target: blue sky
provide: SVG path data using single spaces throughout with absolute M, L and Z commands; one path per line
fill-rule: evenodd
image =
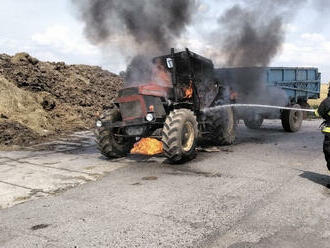
M 0 11 L 0 52 L 12 55 L 18 52 L 25 51 L 42 60 L 61 61 L 72 64 L 85 64 L 98 65 L 117 73 L 125 68 L 127 59 L 114 49 L 101 50 L 88 42 L 83 36 L 83 24 L 78 20 L 69 0 L 1 0 Z M 330 82 L 330 26 L 327 22 L 326 11 L 322 13 L 315 11 L 309 2 L 302 8 L 297 16 L 286 25 L 287 32 L 285 41 L 280 52 L 272 62 L 272 66 L 309 66 L 318 67 L 323 75 L 323 82 Z M 204 33 L 198 31 L 203 30 L 207 32 L 216 26 L 216 20 L 219 15 L 236 1 L 224 0 L 220 3 L 216 0 L 200 0 L 202 4 L 199 10 L 200 15 L 195 22 L 194 27 L 189 28 L 187 33 L 181 38 L 179 44 L 183 46 L 189 46 L 190 49 L 205 55 L 207 47 L 203 38 Z

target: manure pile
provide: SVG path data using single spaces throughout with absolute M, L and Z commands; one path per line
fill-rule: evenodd
M 50 136 L 59 135 L 80 130 L 84 130 L 93 127 L 95 120 L 95 114 L 102 111 L 110 106 L 118 91 L 122 85 L 122 80 L 119 76 L 95 66 L 79 65 L 67 65 L 62 62 L 55 63 L 51 62 L 42 62 L 25 53 L 19 53 L 14 56 L 9 56 L 5 54 L 0 54 L 0 147 L 4 148 L 9 147 L 14 145 L 23 146 L 39 142 Z

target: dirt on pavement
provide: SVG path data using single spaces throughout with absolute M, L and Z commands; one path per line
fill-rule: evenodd
M 34 140 L 38 140 L 39 136 L 39 135 L 29 128 L 25 126 L 24 126 L 18 122 L 12 121 L 7 121 L 3 122 L 0 122 L 0 144 L 4 144 L 8 146 L 11 146 L 15 144 L 26 145 L 30 144 Z
M 116 95 L 122 84 L 122 78 L 97 66 L 79 65 L 67 65 L 62 62 L 42 62 L 26 53 L 19 53 L 14 56 L 10 56 L 5 54 L 0 54 L 0 148 L 5 148 L 15 145 L 22 146 L 37 142 L 46 138 L 64 133 L 87 129 L 91 128 L 94 124 L 95 118 L 95 114 L 111 106 L 111 102 Z

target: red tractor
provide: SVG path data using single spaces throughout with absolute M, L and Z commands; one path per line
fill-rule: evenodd
M 109 158 L 116 158 L 126 156 L 131 150 L 136 142 L 144 138 L 153 138 L 161 142 L 164 155 L 173 163 L 179 163 L 190 160 L 195 157 L 196 146 L 199 140 L 216 145 L 225 145 L 232 144 L 235 139 L 235 122 L 232 109 L 228 108 L 215 112 L 203 112 L 204 108 L 231 103 L 229 88 L 216 79 L 212 61 L 187 50 L 175 53 L 171 48 L 171 54 L 154 58 L 149 64 L 144 58 L 136 57 L 126 73 L 125 86 L 121 89 L 112 109 L 102 115 L 96 123 L 97 129 L 96 133 L 98 147 L 101 153 Z

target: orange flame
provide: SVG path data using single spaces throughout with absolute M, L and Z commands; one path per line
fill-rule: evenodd
M 162 142 L 156 139 L 150 138 L 143 138 L 138 142 L 136 143 L 131 151 L 131 154 L 150 155 L 149 156 L 153 155 L 160 154 L 163 152 L 163 146 Z
M 185 93 L 184 99 L 185 98 L 192 98 L 193 93 L 193 89 L 192 84 L 191 82 L 189 87 L 184 89 Z

